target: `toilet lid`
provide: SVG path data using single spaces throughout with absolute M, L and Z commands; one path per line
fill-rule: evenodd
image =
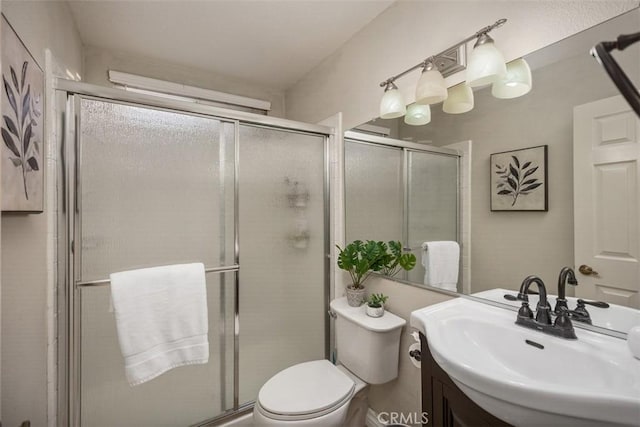
M 298 416 L 326 412 L 334 407 L 339 406 L 346 400 L 350 398 L 355 388 L 355 382 L 327 360 L 316 360 L 295 365 L 280 372 L 267 381 L 260 390 L 258 398 L 261 407 L 272 414 L 290 416 Z

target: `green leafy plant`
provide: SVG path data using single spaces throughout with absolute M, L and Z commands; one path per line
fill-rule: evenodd
M 367 301 L 368 306 L 372 308 L 379 308 L 383 306 L 384 304 L 388 299 L 388 297 L 381 293 L 379 294 L 375 294 L 375 293 L 370 295 L 368 300 Z
M 383 244 L 385 248 L 385 254 L 383 258 L 383 266 L 380 270 L 381 273 L 387 276 L 393 277 L 402 269 L 408 271 L 414 268 L 416 264 L 416 256 L 411 253 L 403 252 L 401 241 L 389 241 L 387 245 Z
M 386 245 L 382 242 L 369 240 L 365 242 L 357 240 L 347 245 L 344 249 L 337 245 L 336 246 L 339 251 L 337 262 L 339 268 L 348 272 L 352 281 L 351 289 L 358 289 L 363 288 L 363 284 L 370 276 L 371 272 L 376 271 L 380 271 L 384 265 L 384 259 L 386 252 Z

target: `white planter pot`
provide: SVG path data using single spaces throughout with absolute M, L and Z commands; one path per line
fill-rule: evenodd
M 378 307 L 370 307 L 368 304 L 366 307 L 366 314 L 370 316 L 371 317 L 382 317 L 384 314 L 384 306 Z

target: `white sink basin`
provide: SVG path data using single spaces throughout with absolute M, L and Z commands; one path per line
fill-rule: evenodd
M 589 305 L 586 306 L 591 318 L 593 326 L 602 327 L 608 329 L 626 333 L 634 326 L 640 325 L 640 310 L 614 304 L 610 304 L 610 308 L 600 308 Z M 473 296 L 506 304 L 520 308 L 522 301 L 511 301 L 504 298 L 506 293 L 517 297 L 518 291 L 497 288 L 492 290 L 483 291 L 472 294 Z M 536 307 L 538 300 L 538 295 L 528 295 L 529 303 L 532 308 Z M 577 305 L 577 298 L 571 297 L 567 297 L 568 306 L 573 310 Z M 548 300 L 553 310 L 555 306 L 557 296 L 553 295 L 548 295 Z M 575 324 L 581 324 L 575 321 Z
M 610 425 L 638 426 L 640 422 L 640 361 L 633 357 L 624 340 L 580 329 L 576 329 L 577 341 L 552 336 L 514 324 L 517 313 L 463 298 L 456 299 L 414 311 L 411 315 L 411 325 L 426 335 L 434 359 L 469 397 L 494 416 L 516 426 L 597 426 Z M 529 340 L 544 346 L 543 350 L 524 341 Z

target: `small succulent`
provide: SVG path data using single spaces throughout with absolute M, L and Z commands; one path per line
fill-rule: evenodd
M 378 294 L 373 293 L 369 297 L 367 301 L 368 306 L 372 308 L 381 308 L 388 299 L 388 296 L 383 295 L 382 293 Z

